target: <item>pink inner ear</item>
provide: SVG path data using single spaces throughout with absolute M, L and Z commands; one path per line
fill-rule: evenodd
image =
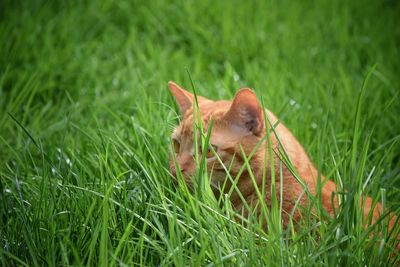
M 248 132 L 252 132 L 253 134 L 257 135 L 261 134 L 264 128 L 264 121 L 263 112 L 261 107 L 253 91 L 249 88 L 245 88 L 240 90 L 236 95 L 226 116 L 233 126 L 238 127 Z

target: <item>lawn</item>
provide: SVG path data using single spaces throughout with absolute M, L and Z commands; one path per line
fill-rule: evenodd
M 388 234 L 386 217 L 374 225 L 367 224 L 357 203 L 359 196 L 367 194 L 398 215 L 400 210 L 400 6 L 398 1 L 151 1 L 20 1 L 4 0 L 0 7 L 0 265 L 42 266 L 79 265 L 98 266 L 340 266 L 399 266 L 400 256 L 394 248 L 397 236 Z M 266 107 L 271 110 L 289 127 L 304 146 L 322 173 L 340 185 L 344 200 L 336 219 L 317 220 L 308 217 L 296 228 L 283 229 L 275 215 L 279 213 L 279 207 L 272 207 L 267 233 L 263 232 L 255 217 L 244 224 L 237 221 L 227 199 L 222 201 L 189 192 L 185 186 L 175 186 L 168 171 L 170 136 L 173 128 L 179 121 L 179 111 L 167 87 L 168 80 L 173 80 L 191 90 L 193 81 L 197 93 L 212 99 L 230 99 L 240 87 L 251 87 Z

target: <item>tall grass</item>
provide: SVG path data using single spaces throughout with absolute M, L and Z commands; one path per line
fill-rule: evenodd
M 387 217 L 369 227 L 356 203 L 365 193 L 399 215 L 400 164 L 399 159 L 399 50 L 398 3 L 391 1 L 324 1 L 261 1 L 257 2 L 229 1 L 174 2 L 166 1 L 78 1 L 58 2 L 36 1 L 3 1 L 0 11 L 0 172 L 0 261 L 2 265 L 143 265 L 210 266 L 235 265 L 258 266 L 293 265 L 399 265 L 400 257 L 394 250 L 395 234 L 387 234 Z M 191 88 L 186 69 L 191 73 L 197 93 L 213 99 L 228 99 L 242 86 L 253 87 L 265 106 L 274 112 L 294 133 L 309 152 L 320 171 L 339 185 L 342 204 L 335 220 L 326 219 L 318 206 L 318 196 L 311 204 L 318 214 L 304 218 L 300 226 L 283 229 L 279 222 L 281 209 L 278 202 L 265 210 L 262 219 L 254 215 L 239 221 L 226 196 L 216 200 L 208 191 L 191 192 L 180 179 L 176 187 L 168 170 L 170 135 L 179 118 L 166 86 L 167 80 L 174 80 Z M 207 177 L 202 170 L 196 178 L 207 188 Z M 268 220 L 268 232 L 263 232 L 261 220 Z M 207 145 L 205 132 L 203 146 Z

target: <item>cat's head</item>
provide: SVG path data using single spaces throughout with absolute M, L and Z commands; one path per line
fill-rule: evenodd
M 264 115 L 263 111 L 254 93 L 251 89 L 245 88 L 239 90 L 232 101 L 221 100 L 217 101 L 210 100 L 206 98 L 198 96 L 198 112 L 200 113 L 202 124 L 206 133 L 212 119 L 213 123 L 210 138 L 210 144 L 215 149 L 210 149 L 203 151 L 199 148 L 198 153 L 206 153 L 207 170 L 211 175 L 211 184 L 215 187 L 226 179 L 226 173 L 225 169 L 228 169 L 230 174 L 235 177 L 244 163 L 243 150 L 247 157 L 256 146 L 260 139 L 265 134 Z M 169 88 L 177 103 L 180 109 L 182 116 L 181 122 L 174 130 L 172 134 L 173 150 L 171 153 L 175 153 L 175 157 L 171 154 L 170 161 L 170 170 L 172 175 L 176 176 L 176 165 L 178 165 L 187 184 L 191 186 L 192 181 L 190 177 L 196 173 L 194 138 L 194 120 L 198 120 L 198 116 L 193 111 L 195 104 L 195 99 L 193 94 L 183 89 L 173 82 L 169 82 Z M 257 166 L 253 166 L 254 162 L 259 156 L 255 154 L 250 161 L 253 171 L 256 171 Z M 225 168 L 221 164 L 212 150 L 214 150 L 225 166 Z

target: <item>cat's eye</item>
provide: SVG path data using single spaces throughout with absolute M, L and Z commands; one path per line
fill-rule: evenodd
M 179 140 L 173 139 L 173 146 L 175 153 L 176 153 L 178 154 L 180 150 L 180 143 L 177 141 Z
M 211 145 L 209 146 L 208 147 L 206 153 L 206 158 L 211 158 L 215 156 L 214 151 L 213 153 L 213 149 L 216 153 L 218 148 L 218 147 L 214 145 L 209 144 Z

